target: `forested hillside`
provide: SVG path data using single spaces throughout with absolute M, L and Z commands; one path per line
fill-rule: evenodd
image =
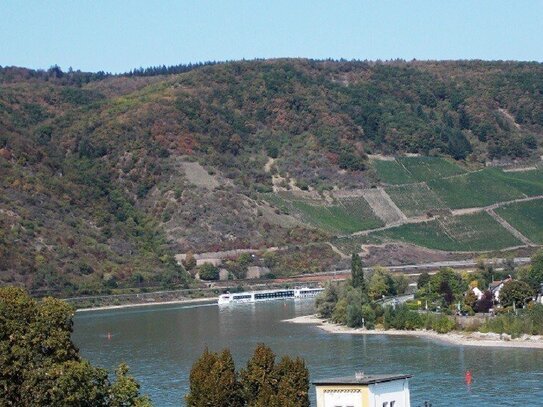
M 177 286 L 185 284 L 188 276 L 173 258 L 174 253 L 240 248 L 255 248 L 324 241 L 334 234 L 327 228 L 318 228 L 283 211 L 273 199 L 264 199 L 272 191 L 292 189 L 320 193 L 334 189 L 351 190 L 381 185 L 380 173 L 371 166 L 368 156 L 416 153 L 427 156 L 449 156 L 463 168 L 477 169 L 490 162 L 535 161 L 540 154 L 543 136 L 543 65 L 537 63 L 503 62 L 390 62 L 384 63 L 296 60 L 264 60 L 137 70 L 123 76 L 102 73 L 62 72 L 57 66 L 43 73 L 20 68 L 0 68 L 0 283 L 22 283 L 29 288 L 79 292 L 94 292 L 119 285 L 158 284 Z

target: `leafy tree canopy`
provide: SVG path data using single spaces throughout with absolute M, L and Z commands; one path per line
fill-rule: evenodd
M 517 280 L 513 280 L 505 283 L 503 287 L 500 291 L 499 299 L 501 304 L 506 307 L 515 304 L 516 307 L 522 307 L 533 295 L 533 291 L 531 287 L 524 282 Z
M 539 292 L 543 283 L 543 251 L 539 251 L 538 253 L 533 256 L 532 261 L 530 266 L 524 268 L 519 271 L 519 279 L 527 283 L 535 292 Z
M 11 287 L 2 287 L 0 291 L 0 404 L 7 406 L 65 405 L 94 407 L 99 406 L 124 407 L 131 406 L 147 407 L 152 405 L 148 398 L 139 394 L 139 385 L 132 377 L 128 376 L 128 368 L 123 363 L 116 372 L 116 380 L 111 383 L 106 370 L 92 366 L 89 362 L 80 357 L 77 349 L 71 340 L 73 309 L 63 301 L 50 298 L 37 301 L 28 296 L 22 289 Z
M 275 355 L 271 349 L 263 344 L 259 344 L 243 370 L 238 374 L 235 369 L 230 352 L 226 349 L 220 353 L 210 352 L 206 349 L 192 367 L 190 377 L 190 391 L 185 398 L 189 407 L 211 406 L 216 407 L 236 407 L 241 406 L 268 407 L 309 407 L 309 375 L 303 359 L 284 356 L 277 364 Z

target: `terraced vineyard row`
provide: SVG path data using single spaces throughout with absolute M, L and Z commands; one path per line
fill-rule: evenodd
M 505 206 L 497 209 L 496 212 L 509 223 L 534 243 L 539 244 L 543 244 L 543 200 L 533 200 L 535 201 L 521 202 Z
M 331 205 L 327 204 L 323 201 L 307 200 L 301 199 L 288 194 L 281 195 L 275 194 L 265 194 L 264 198 L 269 202 L 283 211 L 296 217 L 304 222 L 332 233 L 343 234 L 353 233 L 362 230 L 374 229 L 384 225 L 382 221 L 376 217 L 368 204 L 362 197 L 356 198 L 346 198 L 338 199 L 337 202 Z
M 432 180 L 427 183 L 430 188 L 450 209 L 456 209 L 488 206 L 500 202 L 509 201 L 535 195 L 543 194 L 543 170 L 536 170 L 520 173 L 506 173 L 498 169 L 490 168 L 484 170 L 446 179 Z
M 386 188 L 386 192 L 405 215 L 409 217 L 420 216 L 430 212 L 438 211 L 447 208 L 443 201 L 424 183 L 419 183 L 415 184 L 401 185 Z
M 386 184 L 396 185 L 420 182 L 462 174 L 466 172 L 463 168 L 448 160 L 438 157 L 399 157 L 392 161 L 384 160 L 377 160 L 373 162 L 375 168 L 381 181 Z
M 386 240 L 397 240 L 435 249 L 451 251 L 483 251 L 498 250 L 523 244 L 505 229 L 486 212 L 480 212 L 476 214 L 438 218 L 424 223 L 406 224 L 398 227 L 374 233 L 374 237 Z
M 452 251 L 488 251 L 523 245 L 519 235 L 515 236 L 488 213 L 480 209 L 505 202 L 543 195 L 543 168 L 517 172 L 508 172 L 495 168 L 487 168 L 477 171 L 468 172 L 455 163 L 442 158 L 432 157 L 404 157 L 393 160 L 377 160 L 372 162 L 380 179 L 388 184 L 384 191 L 407 218 L 419 218 L 410 220 L 399 217 L 386 220 L 390 228 L 372 231 L 386 225 L 376 214 L 380 208 L 372 200 L 365 196 L 378 190 L 368 190 L 361 192 L 364 196 L 352 197 L 336 197 L 331 204 L 323 199 L 305 199 L 291 193 L 275 194 L 265 194 L 265 199 L 273 205 L 290 214 L 309 225 L 339 236 L 365 231 L 364 236 L 350 236 L 334 238 L 334 244 L 346 253 L 356 250 L 363 244 L 397 241 L 406 242 L 433 249 Z M 518 202 L 494 209 L 505 220 L 533 243 L 543 244 L 543 198 L 527 202 Z M 476 209 L 476 213 L 453 215 L 452 209 Z M 428 220 L 420 222 L 425 216 L 429 216 Z

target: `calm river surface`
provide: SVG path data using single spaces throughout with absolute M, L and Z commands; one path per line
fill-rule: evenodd
M 143 392 L 149 394 L 156 406 L 173 406 L 184 405 L 183 398 L 188 388 L 188 377 L 191 365 L 207 345 L 212 350 L 231 349 L 238 367 L 244 365 L 257 343 L 263 342 L 269 345 L 277 355 L 298 355 L 305 358 L 312 379 L 350 375 L 359 370 L 368 373 L 405 373 L 414 375 L 410 382 L 412 406 L 417 407 L 427 399 L 435 406 L 543 406 L 543 350 L 462 347 L 438 343 L 425 339 L 405 337 L 370 336 L 326 333 L 311 325 L 302 325 L 280 322 L 285 319 L 313 313 L 314 300 L 295 301 L 281 301 L 219 308 L 216 304 L 186 304 L 85 312 L 76 314 L 73 338 L 84 356 L 97 365 L 112 369 L 122 361 L 128 362 L 132 373 L 141 383 Z M 470 390 L 464 383 L 464 371 L 472 369 L 474 379 Z M 315 395 L 313 386 L 310 391 L 313 404 Z

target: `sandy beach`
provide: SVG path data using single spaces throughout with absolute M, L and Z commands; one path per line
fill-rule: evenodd
M 105 310 L 110 310 L 141 307 L 161 305 L 177 304 L 194 303 L 212 302 L 217 300 L 217 297 L 208 297 L 204 298 L 190 299 L 191 298 L 168 301 L 160 301 L 154 302 L 138 303 L 117 305 L 101 306 L 100 307 L 82 308 L 76 309 L 76 312 L 100 311 Z
M 431 339 L 455 345 L 489 347 L 528 348 L 543 349 L 543 336 L 535 336 L 525 335 L 516 339 L 512 339 L 507 335 L 502 335 L 494 333 L 468 332 L 464 332 L 456 331 L 445 334 L 439 334 L 433 331 L 421 330 L 410 331 L 402 330 L 368 330 L 360 328 L 350 328 L 346 326 L 330 323 L 323 319 L 319 318 L 314 315 L 307 315 L 285 320 L 282 322 L 301 324 L 308 324 L 315 325 L 319 328 L 327 332 L 335 334 L 385 335 L 394 336 L 412 336 Z

